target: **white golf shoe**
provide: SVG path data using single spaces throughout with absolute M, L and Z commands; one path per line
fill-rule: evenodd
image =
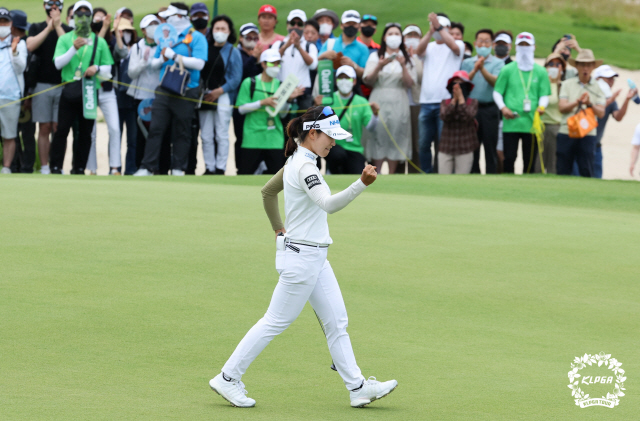
M 382 382 L 377 381 L 375 377 L 371 376 L 367 381 L 366 379 L 360 389 L 354 391 L 350 391 L 351 406 L 358 408 L 363 407 L 378 399 L 381 399 L 393 391 L 397 386 L 397 381 L 393 380 Z
M 148 170 L 144 168 L 142 168 L 138 170 L 132 175 L 136 176 L 153 176 L 153 173 Z
M 171 172 L 171 175 L 174 176 L 184 176 L 185 174 L 185 172 L 181 170 L 177 169 L 173 169 Z
M 224 380 L 222 372 L 214 378 L 210 380 L 209 384 L 212 390 L 216 392 L 235 407 L 254 407 L 256 402 L 252 399 L 246 396 L 247 392 L 244 388 L 244 384 L 240 381 L 230 379 L 230 381 Z

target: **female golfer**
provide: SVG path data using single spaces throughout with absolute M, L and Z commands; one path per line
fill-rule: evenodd
M 277 236 L 276 269 L 280 276 L 266 314 L 247 333 L 217 376 L 210 381 L 210 387 L 233 405 L 239 407 L 255 407 L 255 400 L 247 397 L 241 378 L 249 366 L 275 336 L 283 332 L 299 315 L 308 300 L 324 326 L 329 349 L 334 363 L 350 394 L 351 407 L 362 407 L 389 394 L 397 385 L 397 381 L 378 382 L 372 377 L 365 381 L 356 362 L 347 330 L 348 320 L 345 306 L 338 283 L 327 258 L 328 246 L 332 243 L 327 222 L 327 213 L 334 213 L 344 208 L 377 178 L 375 167 L 367 166 L 359 179 L 342 192 L 332 195 L 328 186 L 316 166 L 318 156 L 325 158 L 335 143 L 335 139 L 345 139 L 352 136 L 341 128 L 338 117 L 330 107 L 314 107 L 303 115 L 292 120 L 287 127 L 288 140 L 285 155 L 289 157 L 283 171 L 286 224 L 286 236 Z M 299 146 L 294 139 L 299 139 Z

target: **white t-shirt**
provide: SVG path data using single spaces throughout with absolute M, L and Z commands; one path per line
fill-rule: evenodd
M 361 193 L 367 188 L 360 178 L 346 189 L 337 194 L 333 195 L 316 165 L 317 155 L 304 147 L 298 146 L 297 150 L 288 160 L 284 168 L 283 180 L 284 184 L 285 218 L 286 237 L 293 241 L 298 240 L 322 244 L 332 244 L 327 221 L 327 213 L 334 213 L 344 208 Z
M 313 62 L 309 66 L 305 63 L 300 52 L 295 47 L 293 44 L 287 48 L 282 56 L 281 64 L 281 68 L 278 79 L 282 82 L 292 73 L 295 74 L 299 81 L 298 85 L 307 88 L 311 88 L 310 70 L 316 70 L 318 63 L 318 50 L 315 44 L 308 44 L 306 40 L 302 39 L 300 40 L 301 49 L 306 52 L 308 47 L 308 54 L 313 58 Z M 288 37 L 282 41 L 276 42 L 272 45 L 273 49 L 279 50 L 282 45 L 287 42 Z
M 632 140 L 632 145 L 636 146 L 640 146 L 640 125 L 639 123 L 636 127 Z
M 459 55 L 455 55 L 451 49 L 445 44 L 439 44 L 436 42 L 429 42 L 424 56 L 420 58 L 424 61 L 422 87 L 420 97 L 420 104 L 441 103 L 442 100 L 452 98 L 446 88 L 447 82 L 452 76 L 454 72 L 460 70 L 462 61 L 464 57 L 465 47 L 463 41 L 457 40 L 456 44 L 459 48 Z

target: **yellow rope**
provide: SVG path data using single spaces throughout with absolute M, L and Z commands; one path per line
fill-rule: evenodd
M 544 148 L 544 137 L 545 125 L 542 121 L 538 110 L 536 110 L 534 116 L 531 132 L 535 138 L 536 143 L 537 141 L 541 168 L 541 173 L 546 174 L 542 155 Z M 530 173 L 530 168 L 534 159 L 534 144 L 532 141 L 532 148 L 531 155 L 527 172 Z
M 0 109 L 16 103 L 19 103 L 27 99 L 29 99 L 49 91 L 56 89 L 74 81 L 68 81 L 62 83 L 38 92 L 24 97 L 20 99 L 4 104 L 0 105 Z
M 393 143 L 398 150 L 405 158 L 409 164 L 413 166 L 416 170 L 423 174 L 426 174 L 421 168 L 412 162 L 409 158 L 399 146 L 390 132 L 385 122 L 382 118 L 381 116 L 378 116 L 379 119 Z

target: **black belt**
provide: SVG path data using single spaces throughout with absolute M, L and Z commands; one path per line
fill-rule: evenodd
M 478 102 L 478 107 L 480 108 L 484 108 L 488 107 L 495 106 L 497 107 L 495 103 L 493 102 Z

